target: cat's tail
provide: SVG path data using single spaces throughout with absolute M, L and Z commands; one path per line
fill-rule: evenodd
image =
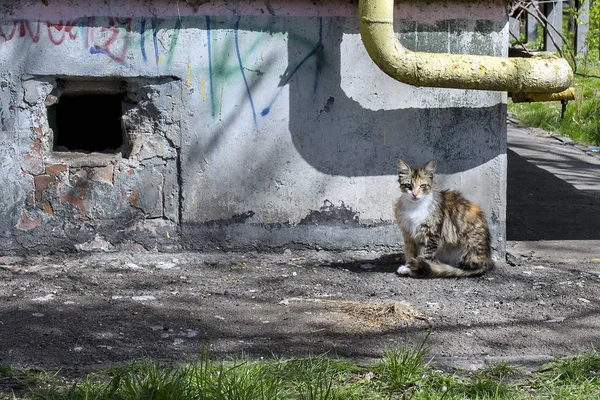
M 407 260 L 406 266 L 401 266 L 397 272 L 404 275 L 406 274 L 416 278 L 432 278 L 473 277 L 480 276 L 494 268 L 494 264 L 491 258 L 487 258 L 482 261 L 463 263 L 459 267 L 455 267 L 436 260 L 428 261 L 421 258 Z

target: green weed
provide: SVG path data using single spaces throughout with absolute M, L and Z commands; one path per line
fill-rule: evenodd
M 573 86 L 576 90 L 576 100 L 569 103 L 566 109 L 565 118 L 561 120 L 561 102 L 522 103 L 509 103 L 509 112 L 525 125 L 535 127 L 565 135 L 576 141 L 587 144 L 600 145 L 600 63 L 583 62 L 580 69 L 581 75 L 576 75 Z
M 55 372 L 35 371 L 17 371 L 5 366 L 0 366 L 0 399 L 47 400 L 278 400 L 380 400 L 403 399 L 426 400 L 456 400 L 473 399 L 490 400 L 513 399 L 579 399 L 588 400 L 600 398 L 600 354 L 594 351 L 568 359 L 558 359 L 545 365 L 537 372 L 527 373 L 512 365 L 504 363 L 494 364 L 474 372 L 447 372 L 436 369 L 427 359 L 427 337 L 413 347 L 406 341 L 400 348 L 388 350 L 379 362 L 363 365 L 324 356 L 315 356 L 299 359 L 272 359 L 256 361 L 243 358 L 218 362 L 211 360 L 206 350 L 202 351 L 199 360 L 179 367 L 148 360 L 141 362 L 111 367 L 89 375 L 82 380 L 68 381 Z

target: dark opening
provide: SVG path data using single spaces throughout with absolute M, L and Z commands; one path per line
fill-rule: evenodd
M 64 94 L 59 97 L 59 102 L 48 109 L 51 126 L 54 132 L 54 138 L 53 151 L 68 151 L 114 153 L 121 151 L 124 143 L 124 137 L 121 126 L 122 107 L 123 95 L 107 94 L 95 94 L 91 95 L 85 94 Z

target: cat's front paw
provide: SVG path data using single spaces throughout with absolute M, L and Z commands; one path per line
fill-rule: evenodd
M 397 274 L 402 275 L 410 275 L 410 268 L 404 265 L 400 265 L 397 271 Z
M 418 260 L 414 258 L 409 258 L 411 259 L 406 260 L 406 265 L 402 265 L 398 268 L 397 272 L 400 276 L 401 275 L 415 276 L 415 272 L 419 270 L 419 264 Z
M 413 271 L 417 271 L 419 268 L 421 260 L 417 258 L 411 258 L 407 260 L 406 265 L 409 270 Z
M 427 275 L 427 271 L 431 268 L 430 267 L 429 263 L 425 260 L 419 257 L 420 258 L 412 258 L 406 261 L 406 267 L 409 271 L 409 276 L 417 278 L 421 278 Z

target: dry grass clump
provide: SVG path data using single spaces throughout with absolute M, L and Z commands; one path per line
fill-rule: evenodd
M 360 326 L 365 330 L 371 331 L 388 329 L 402 323 L 408 322 L 414 320 L 417 314 L 408 304 L 399 302 L 387 303 L 362 302 L 356 301 L 341 301 L 331 300 L 324 303 L 331 305 L 335 310 L 351 317 L 351 324 Z

